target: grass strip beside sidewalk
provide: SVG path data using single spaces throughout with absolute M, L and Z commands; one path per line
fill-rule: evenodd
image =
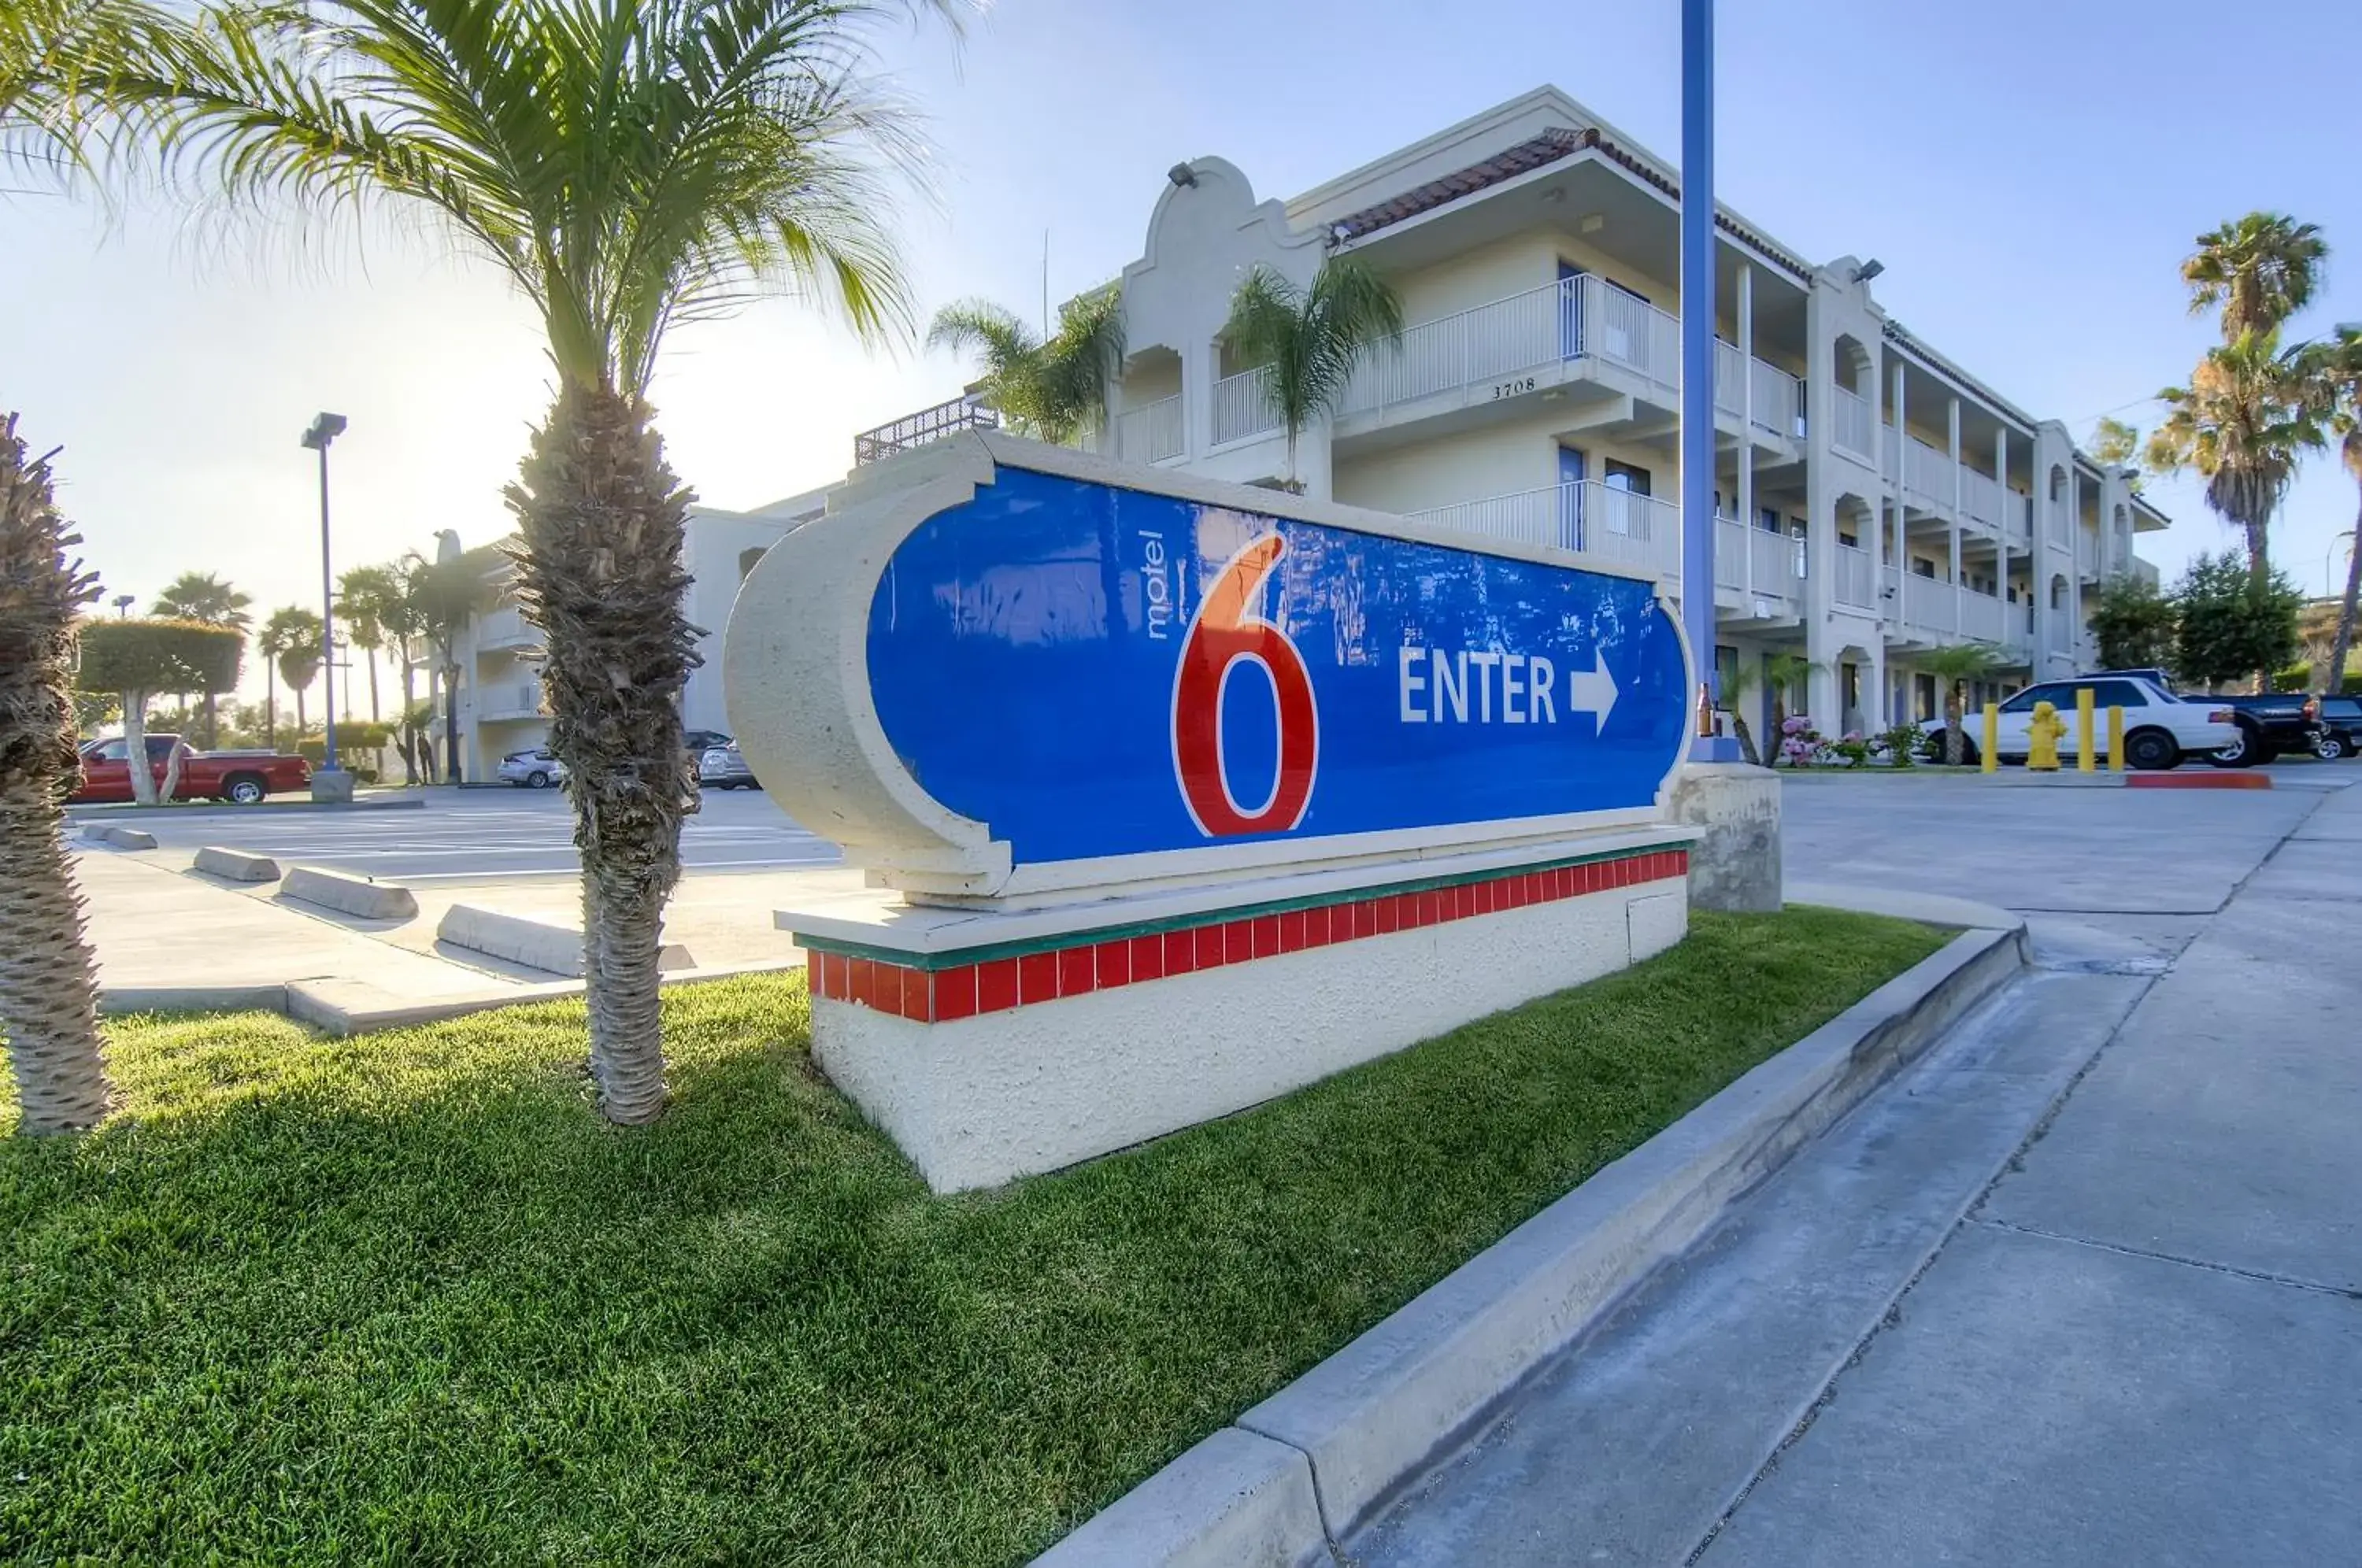
M 995 1193 L 939 1199 L 810 1066 L 801 980 L 767 976 L 677 989 L 664 1002 L 678 1102 L 657 1128 L 615 1133 L 590 1110 L 579 1003 L 540 1005 L 344 1041 L 319 1040 L 275 1015 L 116 1021 L 113 1061 L 129 1111 L 90 1138 L 0 1143 L 0 1560 L 546 1561 L 989 1563 L 1024 1557 L 1366 1328 L 1593 1172 L 1939 945 L 1942 933 L 1877 917 L 1795 909 L 1772 917 L 1698 917 L 1684 945 L 1629 972 L 1494 1017 L 1230 1120 Z M 0 1074 L 0 1131 L 15 1116 Z

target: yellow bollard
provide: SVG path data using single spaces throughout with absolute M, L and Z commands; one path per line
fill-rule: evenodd
M 1983 705 L 1982 744 L 1981 753 L 1981 770 L 1988 773 L 1998 771 L 1999 758 L 1997 754 L 1999 703 L 1989 701 Z
M 2077 734 L 2079 745 L 2077 767 L 2079 771 L 2088 773 L 2096 771 L 2095 715 L 2095 693 L 2090 686 L 2083 686 L 2077 690 Z
M 2110 771 L 2122 773 L 2125 770 L 2124 709 L 2118 705 L 2111 705 L 2108 710 L 2108 755 Z
M 2054 704 L 2046 701 L 2036 703 L 2029 729 L 2029 753 L 2026 765 L 2029 771 L 2055 772 L 2059 769 L 2058 741 L 2067 729 Z

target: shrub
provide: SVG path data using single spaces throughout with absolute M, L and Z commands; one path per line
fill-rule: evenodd
M 1889 766 L 1900 768 L 1912 767 L 1926 745 L 1926 736 L 1922 725 L 1915 722 L 1906 722 L 1891 727 L 1879 737 L 1876 749 L 1880 757 Z
M 1809 766 L 1819 760 L 1826 751 L 1826 743 L 1807 715 L 1794 714 L 1783 722 L 1775 764 L 1796 767 Z

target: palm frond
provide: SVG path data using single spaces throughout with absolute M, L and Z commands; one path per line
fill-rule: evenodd
M 543 313 L 560 375 L 642 393 L 671 326 L 725 315 L 761 297 L 782 294 L 815 301 L 867 341 L 907 334 L 910 308 L 890 225 L 893 186 L 922 182 L 922 156 L 909 111 L 877 83 L 867 33 L 885 17 L 958 14 L 963 0 L 315 0 L 305 6 L 263 0 L 222 10 L 188 39 L 171 72 L 147 84 L 174 174 L 204 182 L 233 207 L 287 207 L 309 215 L 397 209 L 425 210 L 502 269 Z
M 2196 248 L 2182 265 L 2181 274 L 2191 292 L 2191 314 L 2220 308 L 2224 340 L 2231 343 L 2246 332 L 2270 333 L 2311 302 L 2321 282 L 2328 249 L 2316 225 L 2298 223 L 2284 215 L 2257 211 L 2197 237 Z
M 1332 258 L 1323 263 L 1308 286 L 1300 288 L 1268 266 L 1256 266 L 1235 292 L 1222 337 L 1243 363 L 1264 368 L 1264 395 L 1286 433 L 1291 470 L 1300 431 L 1338 404 L 1360 363 L 1381 343 L 1397 342 L 1403 326 L 1400 301 L 1389 285 L 1363 262 L 1351 258 Z

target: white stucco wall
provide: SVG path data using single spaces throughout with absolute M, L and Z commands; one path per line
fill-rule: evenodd
M 1685 885 L 1677 878 L 1464 919 L 940 1023 L 925 1024 L 825 997 L 812 1000 L 813 1054 L 833 1082 L 894 1139 L 938 1192 L 986 1187 L 1075 1163 L 1242 1109 L 1523 1001 L 1614 972 L 1677 943 L 1687 930 Z

